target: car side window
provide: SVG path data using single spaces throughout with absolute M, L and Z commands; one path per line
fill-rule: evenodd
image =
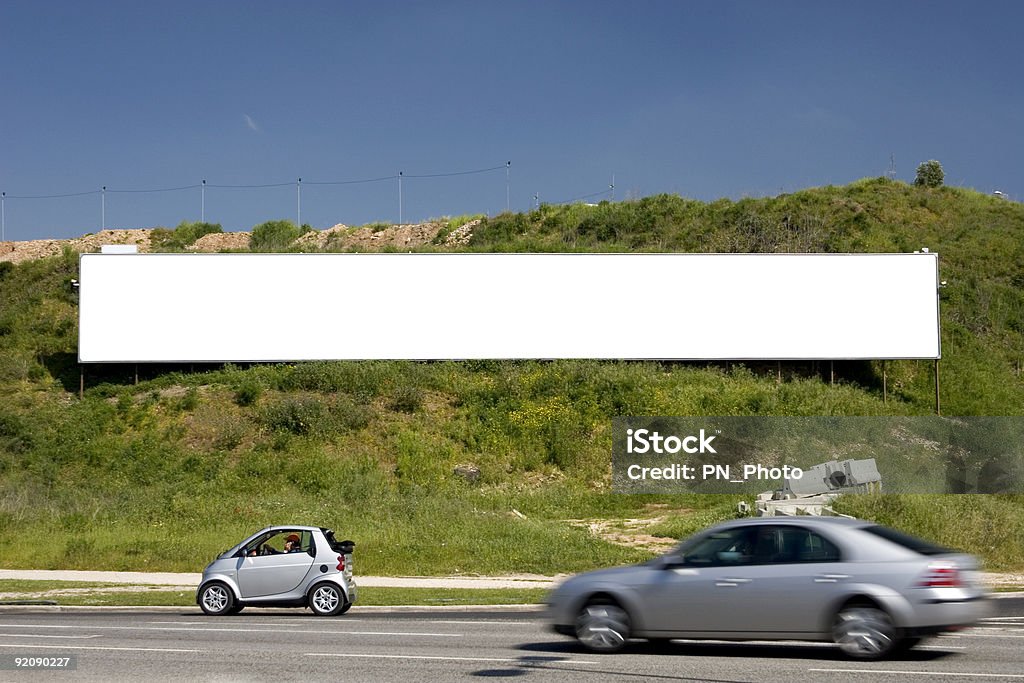
M 826 538 L 812 531 L 800 529 L 798 534 L 794 534 L 796 562 L 836 562 L 841 560 L 841 554 L 838 547 Z
M 841 559 L 838 547 L 826 538 L 817 533 L 803 527 L 779 525 L 762 527 L 757 530 L 757 540 L 755 545 L 754 564 L 775 564 L 835 562 Z
M 313 544 L 312 535 L 309 531 L 289 530 L 279 530 L 260 537 L 246 546 L 242 554 L 248 556 L 262 556 L 301 553 L 313 554 Z
M 749 542 L 750 532 L 747 527 L 739 527 L 720 531 L 707 535 L 692 546 L 685 550 L 684 559 L 685 565 L 695 567 L 710 567 L 743 565 L 751 563 L 752 555 L 752 548 Z

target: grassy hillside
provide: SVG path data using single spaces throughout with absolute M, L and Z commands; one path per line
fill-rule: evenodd
M 926 414 L 934 408 L 931 363 L 889 362 L 889 397 L 883 403 L 878 363 L 838 363 L 835 387 L 813 364 L 786 364 L 778 383 L 774 366 L 604 362 L 322 363 L 242 367 L 142 367 L 136 385 L 133 366 L 90 367 L 85 397 L 79 401 L 76 354 L 76 254 L 0 268 L 0 543 L 5 549 L 0 566 L 197 570 L 215 553 L 264 523 L 330 524 L 358 542 L 359 571 L 368 573 L 559 572 L 646 558 L 653 550 L 620 544 L 622 534 L 676 537 L 733 513 L 737 500 L 726 496 L 626 496 L 609 493 L 610 417 L 617 415 L 845 415 Z M 961 189 L 920 189 L 880 179 L 765 199 L 704 203 L 668 196 L 597 206 L 548 207 L 483 220 L 464 251 L 912 251 L 925 245 L 942 256 L 943 408 L 948 415 L 1020 415 L 1024 406 L 1024 206 Z M 995 568 L 1024 567 L 1024 496 L 885 496 L 845 501 L 846 508 L 978 552 Z

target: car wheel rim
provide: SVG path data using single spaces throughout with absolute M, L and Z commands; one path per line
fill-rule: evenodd
M 895 629 L 888 615 L 881 610 L 870 608 L 851 608 L 841 611 L 837 618 L 834 630 L 834 640 L 846 655 L 861 658 L 879 657 L 893 648 L 895 636 Z
M 617 649 L 624 645 L 628 636 L 629 624 L 628 616 L 624 610 L 614 605 L 589 605 L 582 610 L 577 620 L 576 632 L 578 640 L 589 648 L 598 651 L 609 651 Z
M 335 609 L 339 602 L 339 596 L 335 589 L 328 587 L 321 587 L 316 590 L 313 597 L 313 603 L 318 612 L 329 612 Z
M 203 602 L 205 607 L 212 612 L 220 612 L 226 608 L 228 601 L 228 597 L 225 589 L 219 586 L 213 586 L 208 588 L 204 591 Z

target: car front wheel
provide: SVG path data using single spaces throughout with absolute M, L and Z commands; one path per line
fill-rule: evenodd
M 309 595 L 309 605 L 314 614 L 321 616 L 332 616 L 343 613 L 348 609 L 350 603 L 346 602 L 342 590 L 336 585 L 329 583 L 321 583 L 312 588 Z
M 577 617 L 575 627 L 576 636 L 580 643 L 593 652 L 608 653 L 620 650 L 629 641 L 630 621 L 627 612 L 618 605 L 611 602 L 592 602 L 583 607 Z
M 895 650 L 899 642 L 897 629 L 889 616 L 884 610 L 868 605 L 847 605 L 837 613 L 833 627 L 833 639 L 844 654 L 851 658 L 867 660 L 881 659 Z
M 233 594 L 230 588 L 225 584 L 218 582 L 214 582 L 205 586 L 201 591 L 199 603 L 201 608 L 206 615 L 219 616 L 233 613 L 241 609 L 236 607 L 236 602 Z

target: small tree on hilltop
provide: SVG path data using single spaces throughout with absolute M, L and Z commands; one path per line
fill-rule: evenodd
M 943 185 L 944 179 L 944 173 L 941 164 L 936 160 L 930 160 L 920 164 L 917 168 L 914 184 L 918 186 L 929 187 L 939 187 Z

